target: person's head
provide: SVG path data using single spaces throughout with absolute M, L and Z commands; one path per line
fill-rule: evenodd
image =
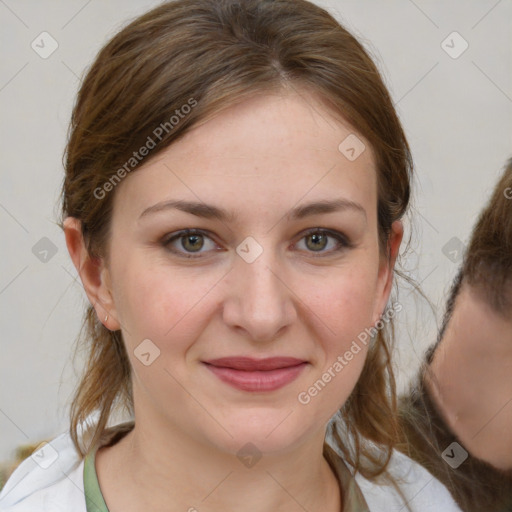
M 475 304 L 480 303 L 486 304 L 493 317 L 497 320 L 511 321 L 512 315 L 512 159 L 508 160 L 503 173 L 495 187 L 491 196 L 484 208 L 480 213 L 477 221 L 474 226 L 460 267 L 450 289 L 442 322 L 438 335 L 437 345 L 441 341 L 453 316 L 457 301 L 461 297 L 471 297 Z M 436 347 L 429 351 L 428 357 L 431 361 Z
M 412 166 L 410 151 L 392 101 L 378 71 L 361 44 L 324 10 L 304 0 L 253 0 L 241 1 L 180 0 L 163 4 L 132 22 L 102 49 L 83 81 L 74 109 L 66 153 L 61 226 L 90 301 L 83 326 L 90 357 L 71 407 L 71 434 L 78 450 L 85 455 L 76 431 L 93 411 L 101 414 L 91 446 L 98 439 L 114 406 L 124 405 L 137 421 L 163 424 L 203 443 L 233 453 L 249 441 L 268 454 L 286 450 L 318 435 L 338 409 L 357 443 L 355 456 L 340 445 L 350 462 L 368 475 L 382 472 L 396 437 L 395 391 L 386 328 L 381 329 L 370 343 L 366 330 L 378 321 L 387 306 L 402 230 L 400 221 L 408 207 Z M 233 388 L 216 377 L 203 362 L 219 357 L 249 356 L 257 359 L 285 355 L 308 361 L 295 380 L 274 391 L 250 392 Z M 364 449 L 364 438 L 388 449 L 384 463 Z M 341 200 L 335 212 L 324 206 L 304 208 L 312 202 Z M 176 209 L 153 206 L 165 201 L 179 201 Z M 197 230 L 185 237 L 187 227 Z

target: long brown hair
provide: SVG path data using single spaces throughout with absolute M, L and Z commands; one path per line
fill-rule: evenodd
M 62 190 L 62 220 L 69 215 L 80 220 L 87 249 L 92 257 L 102 257 L 107 261 L 114 189 L 107 192 L 106 183 L 136 169 L 138 163 L 131 160 L 134 151 L 148 143 L 148 136 L 156 140 L 155 129 L 164 126 L 148 158 L 152 158 L 188 132 L 193 126 L 254 95 L 279 91 L 286 87 L 312 91 L 332 113 L 345 120 L 369 141 L 375 154 L 378 185 L 378 222 L 381 257 L 388 257 L 388 241 L 392 223 L 403 216 L 408 207 L 412 169 L 410 150 L 392 101 L 375 64 L 359 42 L 325 10 L 305 0 L 177 0 L 162 4 L 136 19 L 122 30 L 101 50 L 84 78 L 73 110 L 65 159 L 65 177 Z M 346 460 L 365 476 L 374 477 L 385 470 L 397 437 L 396 391 L 390 355 L 390 336 L 382 328 L 370 347 L 362 374 L 351 395 L 340 411 L 344 425 L 355 442 L 353 451 L 349 449 L 335 430 L 333 435 Z M 114 409 L 119 406 L 133 414 L 130 365 L 120 332 L 111 332 L 98 321 L 94 309 L 88 306 L 81 332 L 81 344 L 88 353 L 88 361 L 72 403 L 70 431 L 74 444 L 82 457 L 99 440 Z M 92 413 L 99 415 L 90 446 L 81 446 L 78 431 Z M 366 445 L 368 441 L 382 446 L 384 457 L 378 456 Z M 193 109 L 182 109 L 192 100 L 196 103 Z M 179 116 L 179 122 L 169 123 L 172 116 Z

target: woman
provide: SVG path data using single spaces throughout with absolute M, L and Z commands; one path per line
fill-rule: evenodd
M 62 219 L 67 245 L 90 302 L 84 327 L 90 358 L 72 404 L 70 432 L 46 445 L 18 468 L 0 495 L 8 510 L 154 510 L 218 511 L 241 507 L 248 511 L 459 510 L 444 487 L 425 470 L 393 449 L 398 439 L 396 400 L 388 333 L 395 309 L 387 309 L 403 230 L 401 220 L 408 208 L 412 164 L 408 145 L 390 98 L 377 69 L 360 44 L 324 10 L 306 1 L 234 1 L 181 0 L 160 5 L 125 28 L 102 49 L 82 84 L 73 113 L 66 158 Z M 134 420 L 106 429 L 113 410 L 124 406 Z

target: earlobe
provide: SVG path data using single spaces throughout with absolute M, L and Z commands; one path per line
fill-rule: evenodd
M 99 320 L 110 330 L 117 330 L 120 328 L 110 287 L 110 281 L 107 268 L 105 267 L 104 262 L 101 258 L 93 258 L 87 251 L 83 237 L 81 227 L 81 222 L 77 219 L 73 217 L 67 217 L 63 223 L 67 248 L 74 265 L 77 270 L 90 303 L 94 308 Z

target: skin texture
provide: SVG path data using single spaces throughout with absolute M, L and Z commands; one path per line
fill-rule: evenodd
M 452 316 L 431 364 L 432 377 L 425 375 L 425 382 L 434 401 L 451 428 L 458 436 L 467 451 L 499 469 L 512 470 L 512 316 L 505 317 L 496 313 L 474 288 L 465 283 L 457 296 Z
M 392 271 L 403 234 L 401 222 L 393 223 L 389 259 L 379 255 L 377 216 L 377 185 L 373 154 L 367 140 L 365 152 L 351 162 L 337 148 L 353 129 L 337 120 L 311 95 L 287 91 L 281 94 L 258 96 L 230 108 L 199 126 L 123 180 L 115 190 L 110 260 L 97 262 L 87 257 L 76 219 L 66 218 L 66 242 L 89 299 L 103 322 L 108 311 L 108 329 L 121 329 L 132 366 L 136 427 L 113 447 L 98 450 L 96 465 L 99 482 L 110 510 L 159 510 L 197 508 L 203 511 L 244 509 L 249 512 L 321 510 L 340 511 L 340 496 L 337 482 L 322 453 L 326 424 L 349 396 L 362 370 L 367 350 L 363 348 L 306 406 L 298 402 L 297 395 L 310 387 L 347 350 L 358 334 L 378 320 L 388 300 L 393 276 Z M 201 361 L 235 355 L 255 357 L 294 356 L 309 362 L 297 379 L 276 391 L 255 393 L 236 390 L 218 379 Z M 146 208 L 168 199 L 200 201 L 236 212 L 232 222 L 201 218 L 175 209 L 139 217 Z M 351 209 L 293 220 L 286 218 L 291 208 L 314 201 L 343 198 L 360 204 L 365 213 Z M 187 228 L 208 230 L 198 259 L 184 257 L 195 247 L 182 238 L 170 243 L 183 257 L 163 247 L 162 238 Z M 329 237 L 325 246 L 304 235 L 309 228 L 331 229 L 346 235 L 352 246 L 336 251 L 337 239 Z M 160 356 L 148 367 L 135 358 L 134 351 L 143 339 L 150 339 L 160 349 Z M 235 250 L 250 235 L 264 250 L 254 262 L 248 264 Z M 252 468 L 245 467 L 235 455 L 247 442 L 253 443 L 263 456 Z

